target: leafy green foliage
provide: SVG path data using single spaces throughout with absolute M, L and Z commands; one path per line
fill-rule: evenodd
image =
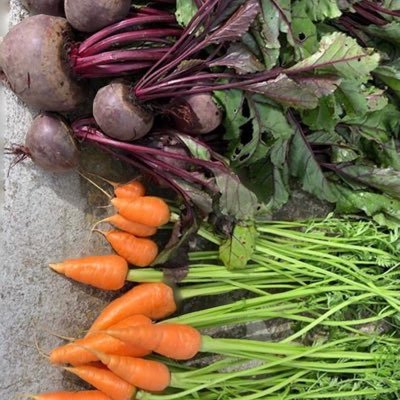
M 226 268 L 231 270 L 245 268 L 248 262 L 251 258 L 255 249 L 257 235 L 257 231 L 253 225 L 243 225 L 238 224 L 234 228 L 232 235 L 221 244 L 219 250 L 219 257 L 226 267 Z

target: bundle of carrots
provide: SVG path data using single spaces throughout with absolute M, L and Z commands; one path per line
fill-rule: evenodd
M 223 267 L 217 250 L 189 253 L 190 270 L 177 289 L 165 283 L 162 271 L 149 268 L 128 270 L 127 262 L 119 255 L 109 255 L 59 263 L 58 270 L 78 280 L 105 289 L 112 280 L 122 286 L 126 280 L 141 282 L 109 304 L 96 319 L 84 337 L 51 350 L 49 358 L 54 365 L 69 364 L 65 369 L 92 385 L 97 390 L 78 392 L 53 392 L 31 397 L 36 400 L 84 399 L 93 400 L 175 400 L 182 399 L 227 400 L 335 398 L 353 398 L 355 384 L 358 388 L 356 395 L 378 398 L 381 394 L 390 396 L 400 391 L 400 378 L 395 367 L 400 353 L 400 340 L 395 332 L 400 302 L 397 265 L 397 238 L 363 221 L 337 220 L 313 221 L 311 230 L 298 230 L 311 225 L 273 222 L 259 226 L 260 233 L 255 252 L 246 269 L 230 271 Z M 215 338 L 201 334 L 198 329 L 211 328 L 271 320 L 277 318 L 292 322 L 290 336 L 278 342 L 244 339 Z M 233 291 L 241 288 L 251 295 L 229 303 L 169 318 L 178 309 L 178 300 Z M 367 332 L 362 329 L 366 323 L 387 323 L 392 327 L 386 333 Z M 328 335 L 307 345 L 301 343 L 312 334 L 326 331 Z M 202 228 L 198 234 L 218 245 L 220 239 Z M 179 362 L 193 359 L 192 366 Z M 196 364 L 200 353 L 207 355 L 203 358 Z M 374 388 L 369 384 L 372 377 L 375 381 Z M 79 268 L 84 272 L 73 276 Z M 367 237 L 369 246 L 363 244 Z
M 117 254 L 68 259 L 61 263 L 49 264 L 52 269 L 82 283 L 90 284 L 98 288 L 109 290 L 117 290 L 123 287 L 128 270 L 128 264 L 138 267 L 147 267 L 155 260 L 158 254 L 158 247 L 155 241 L 148 238 L 157 232 L 157 228 L 167 223 L 170 218 L 170 209 L 163 199 L 153 196 L 145 196 L 145 187 L 140 181 L 136 180 L 123 184 L 113 184 L 115 197 L 110 200 L 118 212 L 98 222 L 106 222 L 118 229 L 97 232 L 102 233 Z

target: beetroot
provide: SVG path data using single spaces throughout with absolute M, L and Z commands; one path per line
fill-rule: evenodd
M 68 23 L 64 18 L 44 15 L 37 15 L 27 18 L 12 28 L 4 38 L 0 46 L 0 66 L 14 92 L 25 102 L 35 107 L 49 111 L 69 111 L 74 109 L 85 100 L 87 95 L 84 87 L 73 79 L 65 50 L 65 44 L 72 32 Z
M 125 141 L 135 140 L 141 138 L 149 132 L 153 124 L 153 116 L 141 107 L 133 102 L 130 96 L 130 86 L 122 81 L 115 81 L 110 84 L 100 89 L 95 97 L 93 105 L 93 115 L 97 123 L 104 133 L 113 138 Z
M 41 114 L 35 118 L 26 136 L 25 143 L 25 150 L 27 154 L 33 161 L 36 164 L 44 169 L 56 172 L 60 172 L 69 170 L 78 166 L 79 158 L 79 153 L 73 138 L 71 128 L 64 122 L 62 118 L 56 115 L 47 113 Z
M 180 35 L 182 30 L 176 26 L 175 16 L 165 11 L 145 7 L 130 14 L 129 18 L 100 30 L 80 43 L 76 43 L 73 39 L 71 26 L 66 19 L 42 14 L 26 18 L 8 32 L 0 46 L 0 73 L 2 69 L 11 89 L 23 100 L 32 106 L 50 111 L 72 111 L 89 97 L 87 89 L 82 79 L 89 78 L 112 77 L 136 73 L 150 67 L 166 53 L 173 42 L 172 38 Z M 129 48 L 119 48 L 126 45 Z
M 222 122 L 223 117 L 222 112 L 213 99 L 211 94 L 207 93 L 201 93 L 187 96 L 174 101 L 170 111 L 173 117 L 175 126 L 177 129 L 191 134 L 204 134 L 209 133 L 216 129 Z
M 131 0 L 65 0 L 65 11 L 67 19 L 72 26 L 79 31 L 86 32 L 94 32 L 106 26 L 121 20 L 127 16 L 131 6 Z
M 43 14 L 55 16 L 64 16 L 64 0 L 22 0 L 23 5 L 30 13 L 35 14 Z

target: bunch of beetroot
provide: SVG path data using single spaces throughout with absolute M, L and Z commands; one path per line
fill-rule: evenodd
M 219 212 L 234 218 L 252 216 L 258 203 L 254 194 L 244 187 L 223 158 L 211 149 L 209 134 L 216 130 L 222 122 L 223 114 L 220 108 L 214 101 L 210 88 L 200 89 L 210 79 L 200 71 L 208 66 L 200 64 L 198 75 L 195 66 L 191 78 L 178 80 L 169 97 L 168 91 L 179 73 L 181 56 L 174 57 L 178 48 L 189 58 L 197 56 L 196 46 L 191 47 L 191 41 L 200 41 L 201 45 L 197 47 L 199 56 L 213 57 L 224 51 L 223 47 L 208 48 L 209 42 L 202 40 L 201 26 L 210 31 L 220 32 L 225 23 L 238 14 L 244 16 L 238 33 L 216 40 L 221 45 L 244 33 L 259 11 L 258 2 L 250 0 L 232 8 L 228 0 L 198 1 L 197 27 L 192 33 L 190 25 L 183 29 L 177 24 L 171 2 L 164 0 L 155 1 L 150 5 L 137 7 L 130 2 L 122 13 L 121 8 L 125 2 L 85 0 L 64 0 L 65 17 L 42 14 L 30 16 L 11 29 L 0 44 L 0 65 L 11 89 L 26 103 L 40 110 L 26 136 L 25 145 L 14 146 L 11 151 L 17 156 L 16 161 L 29 157 L 39 166 L 50 171 L 66 171 L 77 167 L 79 163 L 78 144 L 83 141 L 93 144 L 117 158 L 137 168 L 164 186 L 174 189 L 185 202 L 187 211 L 186 228 L 198 215 L 202 217 Z M 167 80 L 166 90 L 160 85 L 161 97 L 151 95 L 157 85 L 157 73 Z M 79 114 L 81 104 L 90 104 L 90 115 L 85 111 L 81 118 L 72 118 L 70 113 Z M 215 74 L 217 80 L 226 77 L 234 83 L 236 74 Z M 218 29 L 209 24 L 220 14 Z M 235 203 L 226 194 L 227 190 L 239 198 Z M 32 1 L 32 11 L 44 12 L 36 7 Z M 93 99 L 91 94 L 95 86 L 99 88 Z M 49 7 L 48 14 L 59 14 Z M 201 140 L 192 135 L 203 135 Z M 183 68 L 184 75 L 189 72 Z

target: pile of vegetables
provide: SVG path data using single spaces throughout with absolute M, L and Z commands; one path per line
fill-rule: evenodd
M 61 172 L 74 169 L 107 194 L 80 166 L 81 148 L 90 145 L 140 171 L 143 178 L 119 184 L 102 179 L 114 187 L 108 201 L 115 211 L 95 224 L 92 231 L 103 235 L 113 251 L 101 256 L 79 256 L 50 264 L 51 269 L 76 281 L 104 290 L 120 290 L 130 281 L 134 286 L 111 302 L 94 321 L 85 336 L 51 350 L 48 359 L 97 389 L 80 392 L 55 392 L 30 396 L 37 400 L 84 399 L 118 400 L 233 399 L 394 399 L 400 392 L 397 362 L 400 353 L 399 322 L 400 303 L 399 286 L 400 157 L 398 152 L 400 75 L 397 49 L 400 39 L 400 5 L 393 1 L 229 0 L 157 0 L 150 2 L 75 0 L 38 2 L 31 0 L 24 4 L 34 14 L 12 28 L 0 44 L 0 67 L 10 88 L 27 104 L 39 110 L 23 144 L 13 144 L 8 150 L 15 158 L 11 165 L 28 158 L 46 171 Z M 305 221 L 273 221 L 273 214 L 289 201 L 293 188 L 298 187 L 334 207 L 336 215 Z M 275 340 L 256 337 L 257 325 L 279 320 L 287 324 L 288 334 Z M 174 190 L 164 197 L 148 194 L 143 182 Z M 186 300 L 211 299 L 213 306 L 187 311 Z M 160 227 L 169 239 L 158 236 Z M 230 293 L 222 305 L 220 295 Z M 234 334 L 244 327 L 246 334 Z
M 127 399 L 234 398 L 254 399 L 299 398 L 372 398 L 377 395 L 392 399 L 400 388 L 395 364 L 399 355 L 398 316 L 400 304 L 397 269 L 399 237 L 382 229 L 375 223 L 352 218 L 344 219 L 329 217 L 323 220 L 260 223 L 257 227 L 258 235 L 251 261 L 241 269 L 223 259 L 224 244 L 211 230 L 202 229 L 201 236 L 219 245 L 217 249 L 190 253 L 191 262 L 187 274 L 163 275 L 162 270 L 135 268 L 120 273 L 121 280 L 142 281 L 107 306 L 92 324 L 85 336 L 50 351 L 49 360 L 54 364 L 71 364 L 64 369 L 94 386 L 93 398 Z M 111 280 L 118 271 L 111 263 L 105 267 L 111 256 L 70 260 L 58 264 L 75 279 L 78 270 L 87 276 L 86 283 L 99 287 L 98 282 Z M 253 324 L 278 319 L 289 321 L 289 336 L 277 341 L 254 338 L 229 338 L 229 329 L 244 323 L 251 335 Z M 206 295 L 215 297 L 219 293 L 239 290 L 242 294 L 239 300 L 170 317 L 185 299 Z M 68 392 L 55 392 L 32 397 L 36 399 L 57 399 L 68 396 Z M 205 332 L 223 328 L 216 338 Z M 178 287 L 172 288 L 172 278 L 179 282 Z M 78 393 L 74 396 L 84 396 L 87 392 Z
M 90 97 L 83 78 L 125 77 L 101 88 L 94 101 L 93 110 L 96 131 L 121 141 L 137 140 L 172 127 L 179 133 L 202 135 L 213 132 L 213 139 L 209 143 L 207 135 L 196 138 L 200 146 L 207 146 L 226 159 L 234 173 L 239 175 L 265 206 L 263 214 L 276 212 L 289 200 L 296 181 L 306 191 L 322 200 L 336 205 L 337 211 L 343 213 L 363 212 L 383 225 L 394 227 L 398 222 L 400 205 L 396 181 L 400 164 L 396 143 L 399 127 L 397 54 L 396 49 L 400 10 L 394 1 L 336 1 L 315 5 L 308 0 L 287 1 L 251 0 L 163 1 L 150 6 L 134 5 L 111 24 L 87 37 L 73 39 L 72 26 L 84 32 L 92 30 L 80 28 L 69 19 L 68 7 L 72 7 L 85 20 L 84 11 L 66 0 L 67 19 L 42 15 L 29 17 L 10 31 L 3 40 L 0 52 L 1 65 L 12 89 L 25 101 L 45 111 L 70 111 Z M 162 149 L 181 176 L 205 154 L 192 153 L 180 163 L 171 161 L 175 149 L 173 140 L 164 144 Z M 178 193 L 187 198 L 195 190 L 204 189 L 198 179 Z M 165 171 L 165 165 L 153 157 L 151 170 Z M 120 156 L 131 158 L 130 150 L 119 152 Z M 94 7 L 91 1 L 78 2 L 84 7 Z M 164 183 L 177 189 L 172 181 L 163 177 Z M 103 143 L 108 150 L 115 149 L 112 143 Z M 41 57 L 32 57 L 32 51 L 40 51 Z M 216 191 L 222 197 L 224 192 L 219 186 Z M 237 220 L 242 220 L 242 214 L 232 215 Z M 233 199 L 241 201 L 241 192 Z M 87 126 L 94 127 L 89 117 Z M 27 40 L 35 40 L 35 47 Z

